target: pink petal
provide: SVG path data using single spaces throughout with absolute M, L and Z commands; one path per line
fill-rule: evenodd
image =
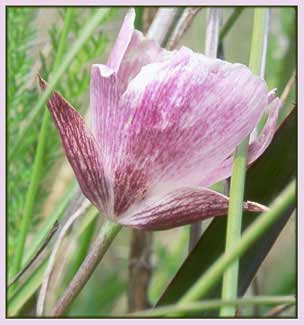
M 196 186 L 201 179 L 233 152 L 236 146 L 252 131 L 267 105 L 267 91 L 265 82 L 252 74 L 245 66 L 238 64 L 231 64 L 220 60 L 210 59 L 195 53 L 188 49 L 183 48 L 175 53 L 170 59 L 158 63 L 154 63 L 144 66 L 138 75 L 132 80 L 120 101 L 120 112 L 115 131 L 119 134 L 116 143 L 117 147 L 113 146 L 111 155 L 113 163 L 110 170 L 118 171 L 120 175 L 134 169 L 134 175 L 130 172 L 126 181 L 118 181 L 117 192 L 114 187 L 115 197 L 120 197 L 122 193 L 118 189 L 125 189 L 132 197 L 132 192 L 139 189 L 129 185 L 135 183 L 131 177 L 138 177 L 139 172 L 142 176 L 142 191 L 159 183 L 164 183 L 172 189 L 182 186 Z
M 199 221 L 208 218 L 227 214 L 229 198 L 217 192 L 204 188 L 182 188 L 163 196 L 155 196 L 149 199 L 144 200 L 133 207 L 118 219 L 118 222 L 124 225 L 146 230 L 162 230 L 176 227 Z M 245 202 L 244 209 L 249 211 L 260 212 L 267 210 L 266 206 L 251 202 Z
M 158 62 L 168 55 L 170 55 L 170 52 L 162 49 L 158 43 L 143 36 L 143 34 L 134 28 L 135 15 L 135 11 L 132 7 L 128 12 L 125 17 L 121 28 L 107 63 L 107 66 L 117 73 L 118 75 L 119 84 L 121 93 L 126 89 L 128 82 L 134 78 L 140 70 L 142 66 L 152 62 Z
M 134 29 L 133 35 L 128 47 L 122 60 L 120 66 L 118 73 L 118 77 L 120 84 L 120 89 L 122 94 L 126 89 L 128 84 L 140 71 L 142 67 L 148 64 L 155 62 L 160 62 L 170 57 L 174 53 L 160 47 L 160 45 L 155 41 L 147 38 L 140 32 Z
M 109 146 L 112 142 L 112 135 L 110 142 L 108 137 L 110 133 L 115 133 L 116 127 L 113 120 L 116 115 L 121 113 L 121 108 L 118 107 L 118 101 L 127 87 L 129 81 L 135 77 L 143 66 L 152 62 L 162 60 L 170 55 L 169 52 L 159 46 L 155 41 L 145 38 L 142 33 L 134 29 L 134 24 L 135 14 L 132 8 L 127 14 L 124 21 L 111 54 L 107 65 L 97 64 L 93 65 L 91 75 L 90 98 L 91 116 L 93 133 L 96 138 L 102 145 L 102 150 L 107 151 Z
M 133 34 L 134 28 L 135 15 L 135 11 L 132 7 L 132 9 L 130 9 L 126 15 L 118 36 L 107 63 L 107 66 L 117 72 L 118 72 L 120 65 L 120 64 L 127 49 L 131 40 Z
M 63 146 L 67 157 L 73 169 L 81 189 L 86 197 L 97 207 L 102 211 L 105 212 L 109 196 L 107 183 L 105 178 L 103 166 L 101 162 L 97 145 L 89 130 L 87 129 L 83 120 L 79 114 L 58 92 L 54 92 L 49 99 L 48 106 L 60 135 Z M 43 79 L 39 78 L 40 87 L 44 90 L 47 86 L 47 84 Z
M 116 141 L 114 137 L 115 121 L 119 113 L 118 108 L 119 96 L 118 82 L 116 73 L 111 69 L 104 65 L 93 65 L 91 73 L 90 94 L 90 101 L 91 119 L 93 135 L 94 135 L 106 160 L 109 156 L 110 151 L 109 146 Z
M 248 152 L 248 164 L 251 164 L 262 155 L 267 148 L 270 144 L 276 130 L 277 122 L 279 111 L 281 104 L 279 98 L 275 98 L 271 103 L 269 107 L 269 113 L 267 121 L 261 133 L 256 140 L 255 140 L 249 145 Z M 233 155 L 232 155 L 214 168 L 210 173 L 201 179 L 200 186 L 208 187 L 213 184 L 219 181 L 227 178 L 231 176 L 232 172 L 233 160 Z

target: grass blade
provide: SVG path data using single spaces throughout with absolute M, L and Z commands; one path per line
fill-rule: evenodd
M 232 174 L 231 178 L 230 197 L 228 212 L 228 217 L 226 239 L 226 246 L 225 251 L 228 252 L 235 246 L 241 237 L 241 233 L 243 210 L 243 206 L 245 185 L 247 161 L 249 139 L 249 135 L 237 148 L 236 150 Z M 261 74 L 261 70 L 265 59 L 266 48 L 264 48 L 264 43 L 266 27 L 266 14 L 268 9 L 262 8 L 256 8 L 254 12 L 253 32 L 249 64 L 249 68 L 256 74 Z M 237 298 L 238 283 L 239 261 L 237 259 L 226 271 L 223 276 L 222 299 L 224 300 Z M 223 316 L 235 316 L 235 306 L 225 306 L 221 308 L 220 315 Z
M 24 252 L 24 248 L 25 242 L 29 227 L 31 218 L 33 211 L 34 204 L 42 172 L 44 152 L 46 144 L 47 138 L 48 128 L 50 117 L 48 110 L 45 110 L 39 136 L 37 148 L 34 160 L 34 163 L 29 188 L 27 192 L 25 203 L 24 213 L 21 221 L 21 225 L 19 238 L 17 242 L 16 253 L 14 263 L 12 267 L 12 275 L 16 274 L 20 269 Z M 54 68 L 56 72 L 57 67 L 60 63 L 67 45 L 68 32 L 72 22 L 73 12 L 73 8 L 68 8 L 66 14 L 64 22 L 63 30 L 60 41 L 59 48 L 57 53 Z
M 294 296 L 259 296 L 247 298 L 237 299 L 222 301 L 224 300 L 207 300 L 200 302 L 196 302 L 186 303 L 179 305 L 171 305 L 137 312 L 135 313 L 125 315 L 131 317 L 157 317 L 168 316 L 173 314 L 180 313 L 189 315 L 194 314 L 198 312 L 209 310 L 216 310 L 221 307 L 226 306 L 232 306 L 234 307 L 239 306 L 262 305 L 260 306 L 271 305 L 277 305 L 281 304 L 292 305 L 296 303 L 296 300 Z

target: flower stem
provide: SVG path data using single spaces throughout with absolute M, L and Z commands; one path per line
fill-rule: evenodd
M 226 238 L 226 245 L 225 252 L 228 254 L 237 244 L 240 240 L 241 234 L 243 207 L 244 193 L 246 173 L 249 137 L 248 135 L 236 149 L 231 181 L 229 206 L 228 211 L 228 216 Z M 265 41 L 264 43 L 265 36 L 264 38 L 266 23 L 266 8 L 256 8 L 254 12 L 253 31 L 251 46 L 251 50 L 249 62 L 249 68 L 256 74 L 260 74 L 266 49 L 264 49 Z M 237 298 L 238 282 L 239 261 L 237 258 L 232 265 L 226 270 L 223 277 L 222 296 L 222 300 L 233 299 Z M 223 306 L 220 311 L 220 316 L 235 316 L 236 306 Z
M 87 282 L 92 274 L 107 251 L 110 245 L 120 230 L 121 226 L 106 219 L 89 252 L 84 261 L 71 282 L 66 290 L 63 295 L 53 309 L 51 315 L 56 317 L 61 316 L 77 296 L 81 290 Z
M 203 297 L 219 280 L 222 274 L 235 260 L 239 259 L 256 240 L 277 220 L 292 206 L 295 204 L 296 196 L 296 183 L 294 179 L 275 200 L 271 205 L 269 210 L 263 214 L 247 228 L 240 240 L 236 243 L 232 249 L 224 253 L 201 277 L 186 293 L 179 301 L 179 304 L 194 301 Z
M 153 232 L 147 232 L 142 230 L 132 229 L 131 232 L 131 238 L 129 258 L 129 267 L 128 290 L 128 308 L 129 312 L 133 312 L 149 308 L 150 305 L 148 297 L 148 292 L 151 276 L 152 274 L 151 257 L 153 238 Z

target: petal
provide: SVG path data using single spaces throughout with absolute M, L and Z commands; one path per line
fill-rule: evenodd
M 145 200 L 133 207 L 117 220 L 121 224 L 145 230 L 163 230 L 181 226 L 208 218 L 218 216 L 224 215 L 228 212 L 229 198 L 221 194 L 206 188 L 182 188 L 163 196 L 156 196 Z M 251 202 L 247 202 L 243 204 L 245 210 L 256 212 L 261 212 L 267 210 L 266 206 Z
M 119 124 L 116 128 L 119 134 L 117 142 L 120 146 L 112 152 L 113 165 L 111 169 L 120 171 L 135 170 L 134 177 L 140 172 L 146 180 L 144 186 L 148 188 L 160 183 L 170 186 L 172 190 L 181 186 L 196 186 L 204 175 L 207 175 L 214 165 L 219 164 L 234 151 L 235 147 L 250 133 L 261 116 L 267 104 L 267 91 L 265 82 L 252 74 L 245 66 L 208 58 L 202 55 L 193 53 L 190 49 L 183 48 L 163 62 L 154 63 L 144 66 L 139 73 L 130 83 L 120 102 L 121 111 Z M 129 184 L 120 184 L 119 188 L 126 188 Z M 114 189 L 115 196 L 120 196 L 120 192 L 116 194 Z M 128 179 L 130 183 L 131 174 Z
M 91 71 L 90 94 L 90 107 L 92 128 L 93 134 L 98 143 L 106 160 L 110 155 L 109 145 L 115 142 L 114 136 L 115 124 L 115 119 L 117 118 L 118 110 L 119 93 L 117 75 L 112 69 L 104 65 L 93 65 Z
M 48 107 L 60 135 L 63 146 L 67 157 L 73 169 L 82 191 L 87 198 L 97 207 L 102 211 L 105 212 L 109 197 L 108 187 L 104 173 L 104 170 L 100 158 L 99 150 L 94 138 L 86 127 L 84 122 L 79 114 L 58 92 L 54 92 L 51 96 L 48 103 Z M 47 83 L 39 77 L 40 88 L 44 91 L 47 86 Z
M 155 41 L 145 38 L 142 33 L 134 29 L 134 11 L 132 8 L 127 14 L 125 18 L 108 62 L 107 65 L 96 64 L 92 65 L 90 91 L 90 100 L 91 116 L 93 133 L 97 140 L 102 146 L 102 150 L 108 152 L 107 156 L 111 155 L 108 151 L 109 145 L 116 141 L 112 141 L 116 128 L 115 122 L 121 112 L 118 106 L 118 102 L 121 96 L 127 87 L 129 81 L 133 79 L 144 65 L 155 61 L 159 61 L 170 55 L 169 52 L 159 46 Z
M 125 90 L 129 81 L 140 71 L 141 67 L 149 63 L 161 60 L 168 55 L 170 55 L 170 52 L 161 48 L 159 44 L 155 41 L 144 37 L 142 33 L 134 29 L 135 15 L 135 11 L 132 7 L 127 13 L 125 17 L 119 33 L 107 63 L 107 66 L 117 73 L 120 86 L 121 93 Z
M 131 40 L 133 34 L 134 28 L 135 15 L 135 11 L 132 7 L 127 13 L 124 19 L 124 21 L 121 28 L 107 63 L 107 66 L 117 72 L 118 72 L 120 65 L 120 64 L 127 49 Z
M 122 94 L 125 91 L 129 82 L 139 73 L 142 67 L 148 64 L 155 62 L 159 62 L 163 61 L 171 56 L 174 52 L 167 51 L 166 49 L 160 47 L 160 46 L 156 41 L 146 38 L 140 31 L 134 30 L 132 38 L 121 62 L 118 73 L 118 77 L 120 85 L 120 90 Z
M 281 105 L 279 98 L 275 98 L 271 103 L 269 108 L 269 112 L 268 116 L 267 121 L 260 135 L 249 145 L 248 152 L 248 165 L 252 164 L 253 162 L 261 156 L 270 144 L 276 130 L 277 123 L 279 112 Z M 212 171 L 201 180 L 200 185 L 206 187 L 207 187 L 219 181 L 227 178 L 231 176 L 232 172 L 233 160 L 234 160 L 233 156 L 228 157 L 230 158 L 225 159 L 222 163 L 215 167 L 213 171 Z

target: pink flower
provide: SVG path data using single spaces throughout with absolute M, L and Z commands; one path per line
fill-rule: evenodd
M 208 58 L 185 47 L 174 51 L 167 51 L 134 29 L 135 12 L 131 9 L 126 16 L 107 65 L 96 64 L 92 67 L 90 100 L 92 125 L 92 135 L 77 112 L 57 91 L 51 96 L 48 106 L 60 134 L 67 157 L 74 171 L 84 195 L 104 214 L 121 224 L 147 230 L 156 230 L 176 227 L 214 216 L 224 215 L 227 211 L 229 198 L 207 188 L 212 184 L 231 176 L 234 149 L 241 141 L 252 132 L 265 110 L 269 112 L 266 124 L 261 134 L 249 146 L 249 164 L 258 158 L 269 145 L 275 130 L 280 102 L 271 91 L 268 96 L 266 83 L 251 73 L 246 66 Z M 263 211 L 264 207 L 256 203 L 246 201 L 243 208 L 252 211 Z M 46 88 L 46 83 L 40 79 L 41 87 Z

